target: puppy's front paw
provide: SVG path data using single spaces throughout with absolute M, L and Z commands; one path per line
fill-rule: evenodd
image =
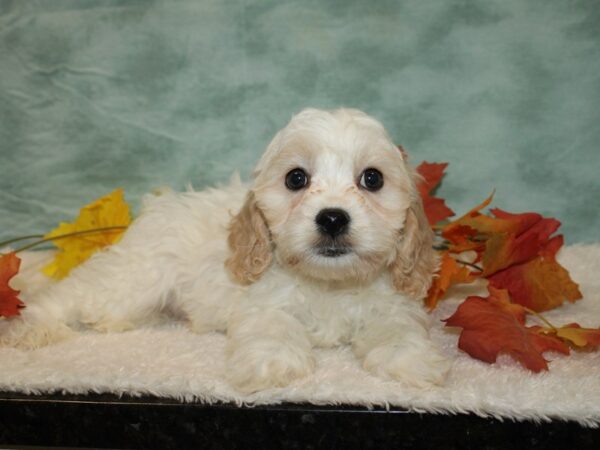
M 294 380 L 309 375 L 314 369 L 315 363 L 313 355 L 304 349 L 296 347 L 272 339 L 262 339 L 237 348 L 229 349 L 229 354 L 227 375 L 228 381 L 240 391 L 246 393 L 250 393 L 269 388 L 286 386 Z
M 378 376 L 385 378 L 401 381 L 414 386 L 424 388 L 443 384 L 451 365 L 450 361 L 443 356 L 431 342 L 424 342 L 411 345 L 404 343 L 390 343 L 373 348 L 366 356 L 363 363 L 363 367 Z

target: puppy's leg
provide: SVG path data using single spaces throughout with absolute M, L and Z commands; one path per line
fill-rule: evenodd
M 228 326 L 227 363 L 227 372 L 228 380 L 240 391 L 250 393 L 266 388 L 286 386 L 295 379 L 306 376 L 314 370 L 315 361 L 311 349 L 311 343 L 302 325 L 294 318 L 288 314 L 279 310 L 272 309 L 260 311 L 245 311 L 241 314 L 234 314 Z
M 33 304 L 35 305 L 28 305 L 25 309 L 21 310 L 21 315 L 4 319 L 0 318 L 0 347 L 5 346 L 18 347 L 24 349 L 31 349 L 55 343 L 70 338 L 75 332 L 63 321 L 58 319 L 53 313 L 42 306 Z
M 363 367 L 378 376 L 403 381 L 413 386 L 424 387 L 442 384 L 450 367 L 450 363 L 430 339 L 428 333 L 428 318 L 425 312 L 417 305 L 400 303 L 396 304 L 390 304 L 388 311 L 375 311 L 368 316 L 352 342 L 355 355 L 363 362 Z
M 161 262 L 147 253 L 144 247 L 128 246 L 119 244 L 95 255 L 73 271 L 68 277 L 26 301 L 26 307 L 21 311 L 21 315 L 3 321 L 0 325 L 0 345 L 27 348 L 36 348 L 63 340 L 75 334 L 72 328 L 82 325 L 91 327 L 99 331 L 122 331 L 143 323 L 148 323 L 165 302 L 168 295 L 171 284 L 161 269 Z

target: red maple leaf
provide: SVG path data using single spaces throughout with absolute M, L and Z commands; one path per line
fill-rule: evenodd
M 434 225 L 443 220 L 454 215 L 454 212 L 445 204 L 445 200 L 430 195 L 440 183 L 448 163 L 433 163 L 423 162 L 416 168 L 416 172 L 423 178 L 417 184 L 417 188 L 421 196 L 426 216 L 430 225 Z
M 455 313 L 445 321 L 447 326 L 463 327 L 459 340 L 458 347 L 474 358 L 490 363 L 494 363 L 500 353 L 506 353 L 510 355 L 527 368 L 535 372 L 548 369 L 547 362 L 541 354 L 551 350 L 569 355 L 569 348 L 558 338 L 538 333 L 535 328 L 529 328 L 525 326 L 526 310 L 521 306 L 510 302 L 508 292 L 489 287 L 490 296 L 486 298 L 475 296 L 468 297 L 457 309 Z
M 19 310 L 25 306 L 23 302 L 17 297 L 20 292 L 11 288 L 8 283 L 19 271 L 21 261 L 14 252 L 0 257 L 0 316 L 8 317 L 18 315 L 20 314 Z

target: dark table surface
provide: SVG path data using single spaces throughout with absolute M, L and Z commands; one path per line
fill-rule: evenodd
M 260 448 L 325 448 L 332 449 L 363 448 L 436 449 L 486 449 L 505 448 L 600 449 L 600 429 L 586 428 L 572 422 L 556 421 L 543 423 L 504 421 L 464 414 L 452 415 L 418 414 L 399 409 L 370 409 L 350 405 L 326 407 L 301 404 L 290 404 L 248 407 L 226 404 L 183 403 L 176 400 L 152 397 L 134 398 L 103 394 L 83 395 L 28 395 L 16 393 L 0 393 L 0 448 L 23 448 L 27 446 L 52 447 L 146 449 L 174 449 L 195 448 L 210 449 L 239 448 L 249 449 Z

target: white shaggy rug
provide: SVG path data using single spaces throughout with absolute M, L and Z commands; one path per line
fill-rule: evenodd
M 546 358 L 552 360 L 549 373 L 532 374 L 505 356 L 493 365 L 477 361 L 457 349 L 458 331 L 445 328 L 439 320 L 450 316 L 460 301 L 468 295 L 484 292 L 480 287 L 454 289 L 450 299 L 442 303 L 434 313 L 433 337 L 454 362 L 451 373 L 444 387 L 428 390 L 411 388 L 396 382 L 383 381 L 363 371 L 347 347 L 317 351 L 317 370 L 311 377 L 301 380 L 286 388 L 271 389 L 248 396 L 240 395 L 224 381 L 224 336 L 220 334 L 195 335 L 180 324 L 174 323 L 117 334 L 82 333 L 77 339 L 34 351 L 0 348 L 0 391 L 85 393 L 90 392 L 139 395 L 148 394 L 185 400 L 222 401 L 244 404 L 259 404 L 289 402 L 306 402 L 316 404 L 392 405 L 423 412 L 471 412 L 481 416 L 520 419 L 547 420 L 555 418 L 575 421 L 594 428 L 600 425 L 600 352 L 573 352 L 569 357 L 546 353 Z M 580 286 L 585 299 L 547 313 L 547 318 L 557 324 L 576 322 L 588 327 L 600 327 L 600 245 L 564 247 L 559 258 Z M 22 271 L 12 284 L 23 291 L 23 298 L 48 282 L 38 271 L 51 255 L 46 252 L 31 252 L 23 255 Z

